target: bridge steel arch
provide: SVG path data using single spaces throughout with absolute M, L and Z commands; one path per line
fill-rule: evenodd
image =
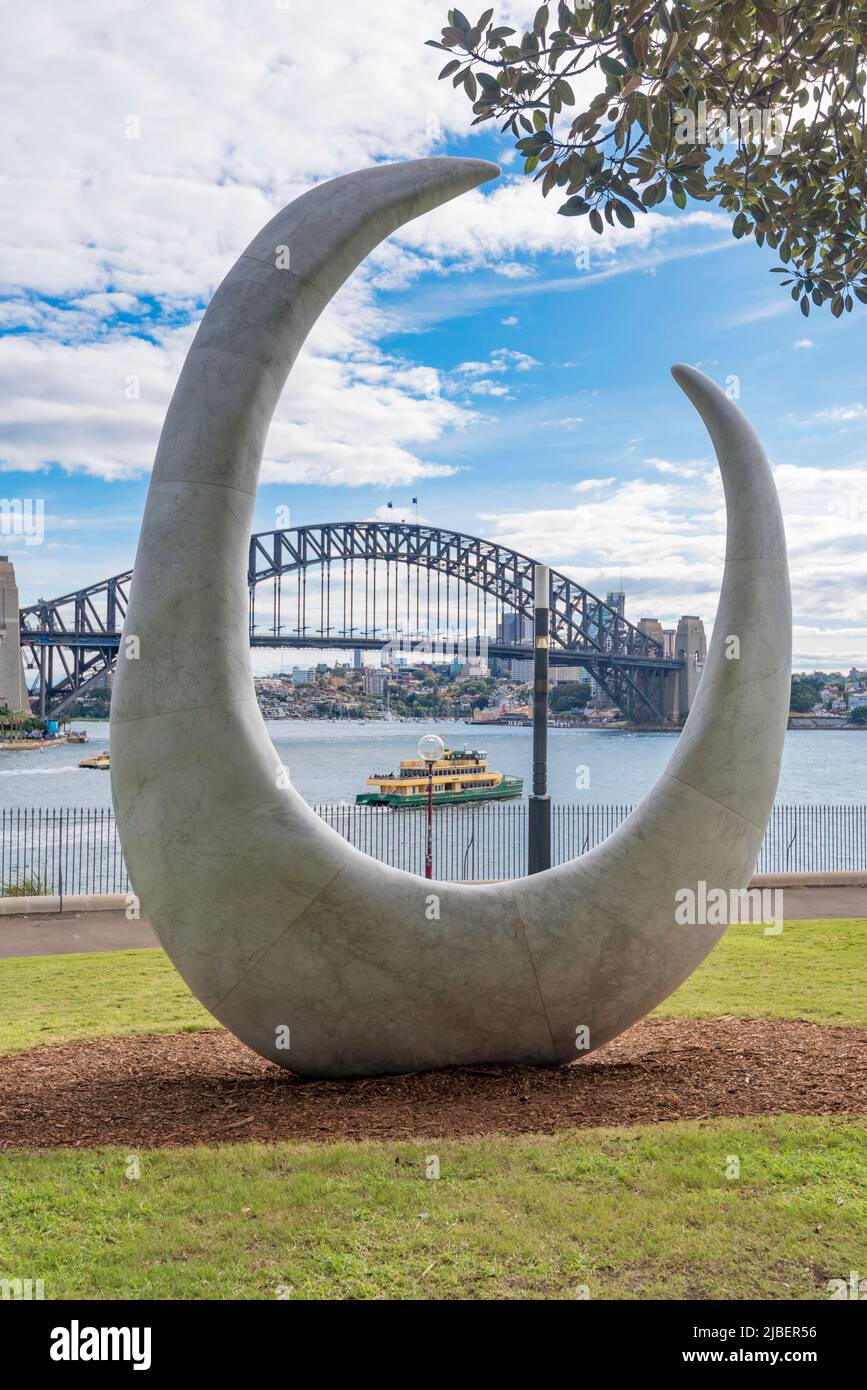
M 460 631 L 462 623 L 469 650 L 484 637 L 488 655 L 530 659 L 532 647 L 499 642 L 486 638 L 489 598 L 496 613 L 510 612 L 532 619 L 534 559 L 498 543 L 457 531 L 411 523 L 370 521 L 327 523 L 256 533 L 249 540 L 250 644 L 260 647 L 379 648 L 399 634 L 409 639 L 432 630 L 431 581 L 437 581 L 436 631 Z M 660 644 L 566 574 L 551 570 L 551 664 L 584 666 L 627 716 L 637 722 L 663 722 L 663 682 L 674 678 L 684 662 L 666 658 Z M 21 643 L 30 666 L 37 671 L 35 706 L 42 714 L 56 713 L 113 666 L 117 657 L 132 575 L 131 570 L 84 589 L 21 609 Z M 295 626 L 284 624 L 285 597 L 282 580 L 295 575 Z M 256 592 L 270 581 L 272 588 L 270 623 L 261 624 Z M 307 580 L 311 572 L 317 579 L 318 621 L 307 622 Z M 400 566 L 407 570 L 399 612 L 397 577 Z M 382 566 L 385 570 L 385 619 L 383 623 Z M 443 620 L 442 579 L 446 581 L 446 614 Z M 411 570 L 416 573 L 415 603 L 409 579 Z M 467 595 L 476 595 L 475 623 Z M 332 607 L 344 623 L 331 622 Z M 361 591 L 356 598 L 356 565 Z M 347 575 L 351 600 L 347 611 Z M 424 598 L 420 577 L 426 574 Z
M 312 568 L 358 562 L 401 565 L 449 577 L 497 600 L 500 605 L 532 622 L 534 559 L 496 542 L 444 528 L 400 522 L 346 522 L 318 524 L 257 534 L 251 538 L 248 571 L 251 599 L 251 637 L 255 645 L 271 645 L 280 628 L 279 599 L 269 634 L 257 635 L 254 596 L 258 584 Z M 551 663 L 584 666 L 629 718 L 663 720 L 662 679 L 682 667 L 682 661 L 666 659 L 661 644 L 560 571 L 551 570 Z M 487 642 L 490 655 L 531 658 L 533 649 Z M 341 645 L 378 647 L 383 644 L 362 631 Z M 316 636 L 309 645 L 332 645 Z M 469 614 L 464 606 L 465 627 Z

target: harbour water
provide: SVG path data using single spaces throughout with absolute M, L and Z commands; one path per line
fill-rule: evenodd
M 418 739 L 423 732 L 437 732 L 451 748 L 486 749 L 492 769 L 524 778 L 525 796 L 531 788 L 532 750 L 530 729 L 501 726 L 475 727 L 455 722 L 270 721 L 267 729 L 297 791 L 311 804 L 353 802 L 369 775 L 393 770 L 402 758 L 414 757 Z M 662 771 L 673 750 L 677 734 L 618 731 L 550 729 L 549 737 L 549 790 L 553 799 L 565 802 L 629 803 L 641 798 Z M 58 808 L 111 806 L 110 781 L 107 772 L 79 769 L 79 760 L 109 749 L 108 723 L 73 724 L 88 731 L 88 744 L 0 754 L 0 806 Z M 867 731 L 790 731 L 787 738 L 777 803 L 864 803 L 867 799 Z

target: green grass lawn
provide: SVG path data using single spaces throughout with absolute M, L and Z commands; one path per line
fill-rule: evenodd
M 867 920 L 789 922 L 780 937 L 763 937 L 761 926 L 733 925 L 697 972 L 658 1009 L 659 1017 L 723 1015 L 800 1018 L 817 1022 L 867 1026 Z M 205 1009 L 195 1000 L 161 950 L 131 950 L 120 952 L 0 959 L 0 1053 L 78 1038 L 175 1031 L 217 1026 Z
M 705 1017 L 726 1014 L 742 1017 L 795 1018 L 822 1023 L 867 1027 L 867 920 L 824 920 L 787 922 L 780 937 L 764 937 L 761 925 L 733 924 L 700 968 L 656 1010 L 657 1017 Z
M 777 1300 L 828 1298 L 827 1281 L 867 1269 L 867 1233 L 864 1220 L 865 1128 L 856 1121 L 786 1117 L 574 1132 L 557 1136 L 422 1144 L 245 1145 L 142 1153 L 139 1180 L 126 1177 L 130 1156 L 123 1150 L 0 1157 L 2 1277 L 43 1278 L 46 1298 L 524 1299 L 575 1299 L 585 1285 L 590 1298 L 765 1298 Z M 426 1156 L 439 1157 L 440 1179 L 425 1179 Z M 725 1177 L 733 1155 L 740 1161 L 739 1179 Z
M 43 1043 L 143 1033 L 174 1032 L 220 1026 L 191 993 L 161 949 L 138 950 L 0 959 L 0 1052 L 18 1051 Z
M 827 1299 L 827 1281 L 867 1270 L 864 1193 L 867 1176 L 867 1128 L 863 1119 L 784 1116 L 566 1132 L 553 1136 L 394 1144 L 241 1144 L 139 1154 L 140 1178 L 127 1177 L 133 1155 L 125 1150 L 1 1154 L 0 1166 L 0 1278 L 44 1279 L 45 1298 L 572 1299 L 581 1296 L 621 1299 Z M 763 1015 L 867 1026 L 867 921 L 791 922 L 780 937 L 763 937 L 760 926 L 733 926 L 702 967 L 658 1011 L 661 1016 Z M 70 1039 L 215 1027 L 160 950 L 0 960 L 0 1052 Z M 440 1179 L 425 1178 L 427 1155 L 439 1158 Z M 737 1179 L 725 1176 L 733 1156 L 741 1166 Z

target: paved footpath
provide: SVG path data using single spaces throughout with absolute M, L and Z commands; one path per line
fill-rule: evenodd
M 0 958 L 119 950 L 158 946 L 158 941 L 146 920 L 128 921 L 123 910 L 99 910 L 90 912 L 7 917 L 0 919 Z
M 21 957 L 156 947 L 159 943 L 146 920 L 128 921 L 123 911 L 100 910 L 88 912 L 0 918 L 0 958 Z M 806 920 L 818 918 L 867 918 L 867 886 L 838 885 L 834 886 L 787 888 L 784 892 L 784 915 L 787 920 Z

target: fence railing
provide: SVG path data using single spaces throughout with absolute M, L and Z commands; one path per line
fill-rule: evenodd
M 71 895 L 131 891 L 112 810 L 103 808 L 36 809 L 0 808 L 0 896 Z M 470 804 L 435 809 L 433 819 L 433 857 L 435 878 L 453 880 L 508 879 L 526 874 L 527 802 Z M 804 804 L 774 806 L 757 867 L 759 872 L 867 870 L 867 805 Z M 325 821 L 357 848 L 386 863 L 418 874 L 424 871 L 426 810 L 330 804 L 313 807 Z M 584 853 L 605 839 L 631 811 L 631 804 L 553 803 L 552 808 L 552 859 L 556 865 Z
M 129 881 L 113 813 L 110 808 L 1 808 L 0 813 L 0 896 L 64 896 L 87 893 L 129 892 Z

